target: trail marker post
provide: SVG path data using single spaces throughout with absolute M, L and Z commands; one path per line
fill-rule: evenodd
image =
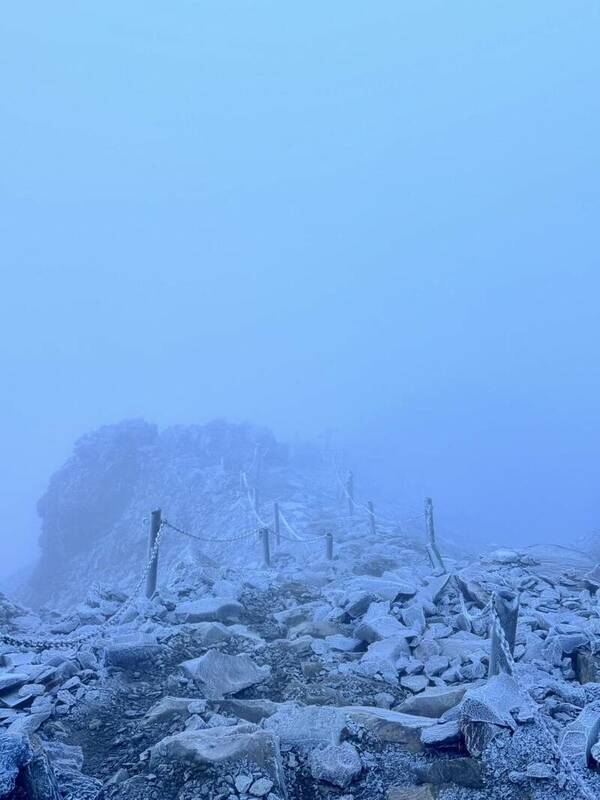
M 333 560 L 333 535 L 330 531 L 326 535 L 326 556 L 327 560 Z
M 264 565 L 267 567 L 271 566 L 270 552 L 269 529 L 265 527 L 261 529 L 263 556 Z
M 278 502 L 274 502 L 273 511 L 273 524 L 276 543 L 277 546 L 280 546 L 281 542 L 280 533 L 280 523 L 279 506 Z
M 148 544 L 148 556 L 150 557 L 154 551 L 157 537 L 161 527 L 161 510 L 157 509 L 151 513 L 150 530 Z M 146 582 L 146 597 L 150 598 L 155 594 L 157 582 L 158 551 L 156 551 L 152 559 L 148 572 Z
M 368 509 L 370 528 L 371 535 L 374 536 L 376 535 L 375 516 L 374 507 L 372 501 L 368 501 Z
M 353 473 L 350 469 L 347 476 L 346 485 L 346 492 L 348 500 L 349 513 L 351 517 L 354 512 L 354 478 Z
M 428 542 L 427 545 L 428 554 L 432 562 L 432 566 L 444 575 L 447 571 L 436 542 L 433 514 L 433 503 L 431 497 L 425 498 L 425 519 Z
M 491 633 L 491 648 L 488 677 L 492 677 L 502 672 L 508 673 L 512 672 L 510 661 L 514 653 L 519 609 L 519 598 L 516 593 L 502 588 L 493 596 L 493 621 Z M 507 656 L 506 649 L 510 652 L 510 660 Z

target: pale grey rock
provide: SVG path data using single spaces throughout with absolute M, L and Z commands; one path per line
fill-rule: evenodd
M 7 730 L 8 734 L 32 736 L 40 727 L 50 716 L 50 711 L 35 713 L 20 716 L 16 719 L 8 726 Z
M 461 741 L 462 736 L 458 720 L 450 720 L 447 722 L 438 724 L 423 729 L 421 733 L 421 741 L 423 745 L 430 747 L 441 747 L 443 748 L 456 745 Z
M 176 607 L 174 614 L 178 621 L 191 623 L 210 622 L 238 622 L 243 612 L 243 606 L 239 603 L 231 599 L 223 598 L 207 597 L 180 603 Z
M 429 679 L 423 675 L 409 675 L 401 678 L 400 682 L 402 687 L 409 690 L 414 693 L 422 692 L 429 684 Z
M 150 763 L 152 767 L 160 763 L 174 763 L 193 764 L 201 766 L 212 766 L 235 762 L 256 764 L 280 789 L 284 786 L 278 739 L 270 730 L 262 730 L 249 723 L 243 723 L 238 725 L 200 730 L 186 731 L 165 738 L 150 749 Z
M 561 734 L 559 744 L 566 757 L 576 764 L 587 767 L 591 759 L 591 750 L 598 740 L 600 733 L 600 707 L 587 706 L 583 709 L 575 720 L 569 724 Z
M 32 757 L 32 752 L 27 737 L 8 734 L 5 732 L 0 732 L 0 798 L 8 797 L 14 788 L 17 777 L 20 771 L 29 761 Z
M 394 709 L 398 712 L 437 719 L 461 702 L 466 691 L 467 687 L 463 685 L 455 687 L 431 687 L 419 694 L 407 698 Z
M 339 745 L 333 745 L 320 749 L 315 749 L 311 754 L 310 758 L 311 774 L 317 780 L 329 783 L 343 789 L 347 788 L 360 774 L 362 770 L 362 763 L 358 752 L 354 746 L 347 741 Z
M 249 794 L 254 797 L 264 797 L 269 794 L 274 785 L 273 781 L 263 777 L 264 778 L 260 778 L 253 782 L 249 789 Z
M 201 657 L 182 662 L 181 666 L 185 674 L 196 682 L 202 685 L 208 698 L 217 699 L 229 694 L 235 694 L 243 689 L 266 680 L 270 677 L 270 667 L 266 666 L 259 667 L 248 655 L 227 655 L 214 650 L 210 650 Z
M 142 721 L 142 725 L 150 725 L 163 722 L 168 721 L 176 717 L 186 718 L 191 713 L 198 713 L 198 711 L 190 712 L 190 705 L 195 704 L 196 709 L 200 705 L 200 714 L 206 709 L 206 701 L 189 698 L 185 698 L 165 696 L 147 711 Z
M 437 721 L 430 718 L 406 714 L 371 706 L 346 706 L 339 709 L 351 720 L 355 723 L 362 725 L 384 742 L 392 742 L 402 745 L 412 752 L 417 752 L 422 749 L 421 736 L 422 730 L 432 725 L 436 725 Z
M 145 665 L 155 659 L 161 651 L 161 647 L 154 636 L 148 634 L 137 635 L 133 634 L 119 637 L 109 643 L 105 649 L 105 660 L 108 665 L 126 670 L 134 670 Z
M 318 706 L 295 707 L 280 709 L 264 721 L 263 725 L 265 729 L 271 731 L 278 736 L 282 744 L 310 746 L 339 744 L 346 726 L 346 718 L 344 710 L 331 706 Z

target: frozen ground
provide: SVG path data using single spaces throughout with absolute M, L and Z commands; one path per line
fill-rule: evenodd
M 378 522 L 374 533 L 359 506 L 350 518 L 343 499 L 327 493 L 324 480 L 303 481 L 284 463 L 274 463 L 261 474 L 260 517 L 277 497 L 287 521 L 279 546 L 271 535 L 272 562 L 266 569 L 251 517 L 252 479 L 235 480 L 222 464 L 209 487 L 205 472 L 194 501 L 211 519 L 200 527 L 197 515 L 168 506 L 182 529 L 222 542 L 200 542 L 163 527 L 158 590 L 152 599 L 125 600 L 135 583 L 120 567 L 66 611 L 29 611 L 5 598 L 0 602 L 0 632 L 14 638 L 0 643 L 0 798 L 143 800 L 194 800 L 198 798 L 296 800 L 323 798 L 411 800 L 570 800 L 600 797 L 600 688 L 597 595 L 600 580 L 586 555 L 556 547 L 498 550 L 468 560 L 442 546 L 448 573 L 437 575 L 428 561 L 419 528 Z M 500 590 L 517 592 L 520 602 L 514 674 L 487 678 L 490 649 L 490 597 Z M 99 537 L 64 569 L 71 576 L 77 563 L 101 569 L 107 541 Z M 333 560 L 326 558 L 323 517 L 334 534 Z M 141 499 L 135 491 L 119 512 L 127 520 Z M 58 636 L 71 640 L 88 636 L 78 645 L 55 645 Z M 66 606 L 69 589 L 57 584 L 60 601 Z M 112 520 L 106 539 L 112 541 L 120 522 Z M 82 592 L 82 580 L 70 592 Z

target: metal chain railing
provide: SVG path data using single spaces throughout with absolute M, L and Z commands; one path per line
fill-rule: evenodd
M 54 637 L 46 639 L 16 636 L 0 631 L 0 641 L 12 646 L 29 648 L 35 650 L 41 650 L 75 646 L 79 646 L 93 639 L 101 638 L 106 631 L 119 622 L 135 600 L 146 580 L 158 553 L 159 548 L 166 522 L 163 521 L 160 526 L 152 549 L 144 569 L 139 579 L 130 595 L 114 613 L 98 626 L 85 634 L 74 637 Z
M 214 537 L 203 537 L 192 533 L 179 527 L 164 519 L 162 525 L 169 528 L 173 531 L 192 539 L 205 543 L 215 543 L 226 544 L 244 540 L 256 535 L 257 531 L 254 530 L 238 536 L 225 539 Z

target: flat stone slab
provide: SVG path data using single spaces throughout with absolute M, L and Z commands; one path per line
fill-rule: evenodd
M 437 724 L 437 720 L 426 717 L 411 715 L 371 706 L 349 706 L 340 708 L 352 722 L 362 725 L 384 742 L 391 742 L 403 745 L 411 752 L 418 752 L 422 750 L 421 733 L 424 729 Z
M 224 654 L 216 650 L 210 650 L 205 654 L 198 658 L 185 661 L 180 665 L 186 675 L 204 686 L 206 697 L 213 699 L 218 699 L 228 694 L 234 694 L 248 687 L 264 681 L 270 677 L 271 671 L 269 666 L 258 666 L 248 655 L 232 655 Z
M 420 694 L 407 698 L 394 709 L 399 712 L 409 714 L 434 718 L 438 718 L 455 706 L 461 701 L 467 689 L 466 685 L 461 686 L 443 687 L 430 687 Z
M 319 745 L 335 745 L 341 742 L 342 734 L 346 726 L 346 716 L 343 709 L 339 709 L 334 706 L 314 706 L 310 705 L 279 710 L 263 722 L 264 727 L 277 735 L 283 744 L 312 746 Z
M 237 725 L 187 731 L 164 738 L 150 749 L 150 762 L 152 766 L 161 763 L 184 763 L 203 766 L 213 766 L 231 762 L 249 762 L 257 765 L 279 788 L 284 787 L 283 774 L 277 737 L 270 731 L 261 729 L 249 723 L 242 723 Z
M 216 598 L 208 597 L 183 602 L 178 604 L 174 612 L 176 618 L 183 623 L 216 622 L 235 622 L 239 621 L 243 612 L 243 606 L 234 600 L 226 598 Z

